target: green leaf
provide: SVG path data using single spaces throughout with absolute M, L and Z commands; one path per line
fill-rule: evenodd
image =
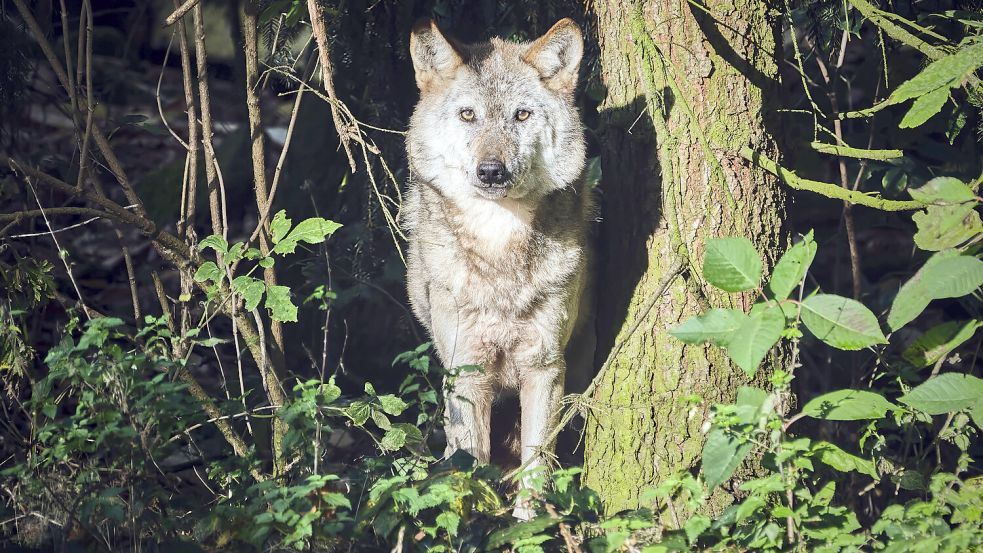
M 971 406 L 970 411 L 970 415 L 973 421 L 979 429 L 983 429 L 983 397 Z
M 939 113 L 949 97 L 949 87 L 943 86 L 917 98 L 898 126 L 901 128 L 915 128 L 920 126 L 933 116 Z
M 902 354 L 903 358 L 917 368 L 923 368 L 933 365 L 947 356 L 955 349 L 972 337 L 983 322 L 974 320 L 968 321 L 950 321 L 933 327 L 909 345 Z
M 344 414 L 350 418 L 355 426 L 363 426 L 368 420 L 371 414 L 372 408 L 366 401 L 357 400 L 352 402 L 349 406 L 344 409 Z
M 752 448 L 752 444 L 748 442 L 741 442 L 736 438 L 727 434 L 723 428 L 714 428 L 710 431 L 703 449 L 701 470 L 708 488 L 712 489 L 729 479 L 737 468 L 743 461 Z
M 326 237 L 334 233 L 341 225 L 337 223 L 318 217 L 303 220 L 284 238 L 276 244 L 273 250 L 275 253 L 284 254 L 293 253 L 298 243 L 303 242 L 311 244 L 317 244 L 325 241 Z
M 406 442 L 406 434 L 402 429 L 396 428 L 390 428 L 385 434 L 380 442 L 380 447 L 385 451 L 395 451 L 403 447 Z
M 817 252 L 817 245 L 813 239 L 813 232 L 811 229 L 801 240 L 790 248 L 781 258 L 774 268 L 768 285 L 768 289 L 774 299 L 781 301 L 787 299 L 791 293 L 799 284 L 805 276 Z
M 384 412 L 390 415 L 397 416 L 401 414 L 408 406 L 408 404 L 398 397 L 393 395 L 382 395 L 377 398 L 379 401 Z
M 694 514 L 688 518 L 684 524 L 684 530 L 690 544 L 695 543 L 698 537 L 711 526 L 712 522 L 710 518 L 704 515 L 698 514 Z
M 959 255 L 956 251 L 949 250 L 939 252 L 930 257 L 926 262 L 899 290 L 892 304 L 887 320 L 889 327 L 893 330 L 897 330 L 916 318 L 928 305 L 932 301 L 931 284 L 925 277 L 926 271 L 948 259 L 955 257 Z
M 958 246 L 973 238 L 983 231 L 983 224 L 974 204 L 960 204 L 962 205 L 930 206 L 924 211 L 917 212 L 911 216 L 918 229 L 914 237 L 915 243 L 920 249 L 930 251 L 938 251 Z
M 757 288 L 761 277 L 762 263 L 758 254 L 751 242 L 747 239 L 742 237 L 728 237 L 707 240 L 703 268 L 704 278 L 711 284 L 718 288 L 728 292 L 737 292 Z
M 753 313 L 732 335 L 727 347 L 728 354 L 732 360 L 750 376 L 754 375 L 761 362 L 767 354 L 780 338 L 785 328 L 785 318 L 780 308 L 776 307 L 770 307 Z
M 943 87 L 947 89 L 959 85 L 963 78 L 978 67 L 983 66 L 983 42 L 959 49 L 956 53 L 941 58 L 931 63 L 923 70 L 913 78 L 903 83 L 894 90 L 887 101 L 891 104 L 899 103 L 906 100 L 922 96 Z
M 338 399 L 341 395 L 341 390 L 335 383 L 334 377 L 331 377 L 328 382 L 321 385 L 321 392 L 322 396 L 321 401 L 324 406 L 332 403 Z
M 714 308 L 700 315 L 691 318 L 671 330 L 670 334 L 684 343 L 695 344 L 706 342 L 725 348 L 732 334 L 749 318 L 739 310 Z
M 461 520 L 460 516 L 451 511 L 445 511 L 436 516 L 435 521 L 436 525 L 445 529 L 450 537 L 457 536 L 459 524 Z
M 862 390 L 842 389 L 821 395 L 809 401 L 802 409 L 802 413 L 808 416 L 819 419 L 844 421 L 851 420 L 867 420 L 883 418 L 887 411 L 897 409 L 895 405 L 877 393 Z
M 252 311 L 258 306 L 266 288 L 264 282 L 252 277 L 243 275 L 235 278 L 232 282 L 232 287 L 234 291 L 241 295 L 245 302 L 245 307 L 246 311 Z
M 819 339 L 833 347 L 844 350 L 857 350 L 876 344 L 887 343 L 876 318 L 864 305 L 854 300 L 835 295 L 819 294 L 806 299 L 802 303 L 801 319 L 807 328 Z
M 848 453 L 844 451 L 837 446 L 828 442 L 817 442 L 812 447 L 812 452 L 819 461 L 841 472 L 856 472 L 870 476 L 876 480 L 878 477 L 874 462 Z
M 919 188 L 907 190 L 913 199 L 927 204 L 944 205 L 962 204 L 975 201 L 975 194 L 968 186 L 957 178 L 949 177 L 935 177 Z
M 983 396 L 983 380 L 972 375 L 953 373 L 945 373 L 932 378 L 911 390 L 899 399 L 900 402 L 931 415 L 943 414 L 968 408 L 974 406 Z
M 278 243 L 288 232 L 292 224 L 292 220 L 286 217 L 286 213 L 284 209 L 275 214 L 273 218 L 270 222 L 270 228 L 271 238 L 274 244 Z
M 193 278 L 196 282 L 220 282 L 224 274 L 220 268 L 215 263 L 210 261 L 205 261 L 196 272 Z
M 516 523 L 495 531 L 489 535 L 487 543 L 487 551 L 498 550 L 508 543 L 513 543 L 521 539 L 535 536 L 547 529 L 561 522 L 561 519 L 554 519 L 551 517 L 542 516 L 528 521 Z
M 220 235 L 209 235 L 198 243 L 198 251 L 203 251 L 209 247 L 218 253 L 225 255 L 228 251 L 228 244 L 224 237 Z
M 942 260 L 938 263 L 926 268 L 924 277 L 931 295 L 932 299 L 956 298 L 970 294 L 983 285 L 983 261 L 973 256 L 960 255 Z
M 282 322 L 297 322 L 297 308 L 291 300 L 289 287 L 277 285 L 267 287 L 267 296 L 265 306 L 270 312 L 270 316 L 274 320 Z

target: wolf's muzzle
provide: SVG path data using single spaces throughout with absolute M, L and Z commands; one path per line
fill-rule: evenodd
M 487 160 L 479 163 L 477 169 L 477 176 L 480 182 L 491 187 L 502 188 L 506 186 L 511 177 L 511 175 L 503 163 L 497 160 Z

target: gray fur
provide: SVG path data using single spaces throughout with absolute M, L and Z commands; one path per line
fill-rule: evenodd
M 409 236 L 407 283 L 413 311 L 433 338 L 439 358 L 447 368 L 478 364 L 483 370 L 461 374 L 448 398 L 445 422 L 449 453 L 462 448 L 484 463 L 490 459 L 490 409 L 497 392 L 517 389 L 520 397 L 522 462 L 540 464 L 540 453 L 553 447 L 545 441 L 559 414 L 566 369 L 565 351 L 576 321 L 586 279 L 587 231 L 593 205 L 582 179 L 585 157 L 582 123 L 572 99 L 583 47 L 579 28 L 571 20 L 562 20 L 540 39 L 531 43 L 515 43 L 496 39 L 477 45 L 461 45 L 447 40 L 430 20 L 415 25 L 410 44 L 421 97 L 412 117 L 407 142 L 411 179 L 400 217 Z M 476 166 L 487 159 L 502 162 L 512 179 L 502 187 L 487 186 L 476 175 Z M 517 119 L 519 109 L 531 113 L 525 121 Z M 462 110 L 470 110 L 474 118 L 465 121 Z

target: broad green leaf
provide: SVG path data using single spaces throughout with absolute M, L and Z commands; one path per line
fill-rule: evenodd
M 888 102 L 892 104 L 925 95 L 941 87 L 950 88 L 958 85 L 966 75 L 983 64 L 983 42 L 959 49 L 956 53 L 945 56 L 931 63 L 916 76 L 898 86 L 889 97 Z
M 335 402 L 341 395 L 341 390 L 335 383 L 335 378 L 332 376 L 329 381 L 321 385 L 321 395 L 322 393 L 321 401 L 323 405 L 326 405 Z
M 224 237 L 220 235 L 209 235 L 198 243 L 198 251 L 203 251 L 209 247 L 218 253 L 225 255 L 228 251 L 228 244 Z
M 970 415 L 973 421 L 979 429 L 983 429 L 983 398 L 981 398 L 971 406 L 970 411 Z
M 951 177 L 937 177 L 930 180 L 921 187 L 907 190 L 913 199 L 927 204 L 944 205 L 960 204 L 975 201 L 975 194 L 967 185 L 958 179 Z
M 912 106 L 899 124 L 899 128 L 915 128 L 921 126 L 933 116 L 939 113 L 949 97 L 949 86 L 943 86 L 919 97 L 915 100 Z
M 819 461 L 841 472 L 856 472 L 870 476 L 876 480 L 878 477 L 874 462 L 848 453 L 844 451 L 834 444 L 827 442 L 818 442 L 812 446 L 812 452 Z
M 449 536 L 453 537 L 457 535 L 459 525 L 462 519 L 458 515 L 451 511 L 444 511 L 437 515 L 435 522 L 437 526 L 445 529 Z
M 284 322 L 297 322 L 297 308 L 291 300 L 289 286 L 268 286 L 265 307 L 270 311 L 270 315 L 273 320 Z
M 711 284 L 718 288 L 728 292 L 738 292 L 758 287 L 762 271 L 762 263 L 758 254 L 751 242 L 747 239 L 742 237 L 728 237 L 707 240 L 703 268 L 703 276 Z
M 408 404 L 398 397 L 391 395 L 382 395 L 377 398 L 380 401 L 383 411 L 390 415 L 397 416 L 401 414 L 408 406 Z
M 737 438 L 730 436 L 722 428 L 714 428 L 710 431 L 703 449 L 701 470 L 707 485 L 711 490 L 730 478 L 734 472 L 751 450 L 752 444 L 745 442 L 740 442 Z
M 727 353 L 732 360 L 750 376 L 754 375 L 761 362 L 767 354 L 780 338 L 785 326 L 785 316 L 778 307 L 771 307 L 752 314 L 732 335 L 727 347 Z
M 380 442 L 380 447 L 385 451 L 394 451 L 403 447 L 406 442 L 406 437 L 405 433 L 402 429 L 394 428 L 390 428 L 385 434 Z
M 806 299 L 802 303 L 801 318 L 806 327 L 819 339 L 833 347 L 844 350 L 858 350 L 872 345 L 886 343 L 887 341 L 880 328 L 876 317 L 861 303 L 844 297 L 826 294 L 819 294 Z
M 802 409 L 802 413 L 808 416 L 819 419 L 844 421 L 849 420 L 866 420 L 883 418 L 887 411 L 898 408 L 879 394 L 863 390 L 841 389 L 821 395 L 809 401 Z
M 931 293 L 932 282 L 926 280 L 925 275 L 926 271 L 948 259 L 958 256 L 958 252 L 951 250 L 939 252 L 930 257 L 922 267 L 905 283 L 901 286 L 892 304 L 887 320 L 889 327 L 893 330 L 897 330 L 916 318 L 929 304 L 934 299 Z
M 922 368 L 930 366 L 949 355 L 949 353 L 972 337 L 981 324 L 981 321 L 973 320 L 969 321 L 950 321 L 933 327 L 909 345 L 902 354 L 904 359 L 917 368 Z
M 738 391 L 735 403 L 735 413 L 741 423 L 748 424 L 756 424 L 760 417 L 766 412 L 770 411 L 773 406 L 773 402 L 769 401 L 771 396 L 765 391 L 759 388 L 742 386 Z
M 933 265 L 925 268 L 924 281 L 932 299 L 956 298 L 970 294 L 983 285 L 983 261 L 973 256 L 961 255 L 944 259 Z
M 768 284 L 768 288 L 773 298 L 780 301 L 787 299 L 792 292 L 799 284 L 805 276 L 817 252 L 817 245 L 813 239 L 813 232 L 811 229 L 801 240 L 790 248 L 781 258 L 775 266 Z
M 281 240 L 275 245 L 273 251 L 282 255 L 283 254 L 293 253 L 298 243 L 302 242 L 313 244 L 324 242 L 325 238 L 333 233 L 342 226 L 338 223 L 318 217 L 303 220 Z
M 278 243 L 287 233 L 291 227 L 292 223 L 292 220 L 286 217 L 286 210 L 281 210 L 275 214 L 273 218 L 270 222 L 270 228 L 271 238 L 274 244 Z
M 210 261 L 205 261 L 196 272 L 193 278 L 196 282 L 220 282 L 224 274 L 220 268 L 215 263 Z
M 245 307 L 246 311 L 252 311 L 258 306 L 266 289 L 264 282 L 255 278 L 243 275 L 235 278 L 232 282 L 232 286 L 233 290 L 241 295 L 245 302 Z
M 545 530 L 561 522 L 561 519 L 554 519 L 551 517 L 542 516 L 528 521 L 516 523 L 495 531 L 489 535 L 487 543 L 487 550 L 491 551 L 500 549 L 507 544 L 512 543 L 521 539 L 531 537 L 540 534 Z
M 344 414 L 349 417 L 356 426 L 363 426 L 369 418 L 372 410 L 371 406 L 365 401 L 358 400 L 352 402 L 349 406 L 344 409 Z
M 914 237 L 915 243 L 920 249 L 930 251 L 938 251 L 958 246 L 974 237 L 983 231 L 983 222 L 975 208 L 975 204 L 962 204 L 960 205 L 930 206 L 924 211 L 917 212 L 911 216 L 918 229 Z
M 720 347 L 726 347 L 731 335 L 749 318 L 739 310 L 714 308 L 700 315 L 691 318 L 671 330 L 670 334 L 685 343 L 696 344 L 707 342 Z
M 704 515 L 698 514 L 694 514 L 688 518 L 684 524 L 684 530 L 690 544 L 695 543 L 698 537 L 711 526 L 712 522 L 710 518 Z
M 955 373 L 944 373 L 930 379 L 911 390 L 899 399 L 900 402 L 931 415 L 943 414 L 968 408 L 974 406 L 983 396 L 983 380 L 971 375 Z

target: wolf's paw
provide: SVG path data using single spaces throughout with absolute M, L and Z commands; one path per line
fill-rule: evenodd
M 513 510 L 512 515 L 514 518 L 522 521 L 527 521 L 536 517 L 536 513 L 529 501 L 525 500 L 526 501 L 519 501 Z

